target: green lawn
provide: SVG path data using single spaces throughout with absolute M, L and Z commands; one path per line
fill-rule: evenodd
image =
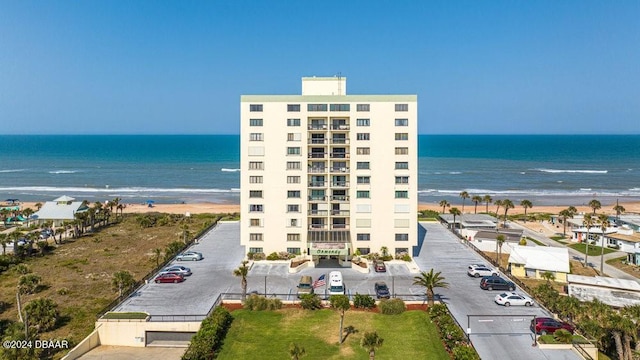
M 527 242 L 528 241 L 531 241 L 538 245 L 539 246 L 547 246 L 547 245 L 535 239 L 530 237 L 526 237 Z
M 435 326 L 424 311 L 408 311 L 400 315 L 383 315 L 370 312 L 354 311 L 346 311 L 344 326 L 354 326 L 358 332 L 350 335 L 342 345 L 338 346 L 339 314 L 332 310 L 307 311 L 298 309 L 286 309 L 277 311 L 255 311 L 239 310 L 232 312 L 234 320 L 224 342 L 222 349 L 218 355 L 217 359 L 288 359 L 289 344 L 294 342 L 306 349 L 306 354 L 302 359 L 368 359 L 368 354 L 359 344 L 364 332 L 377 331 L 379 336 L 384 339 L 383 345 L 376 353 L 376 359 L 450 359 L 440 340 Z
M 555 338 L 553 335 L 549 334 L 547 335 L 541 335 L 538 339 L 540 343 L 549 344 L 560 344 Z M 571 340 L 575 343 L 582 344 L 589 344 L 590 342 L 586 339 L 583 337 L 579 335 L 573 335 L 573 340 Z
M 588 250 L 588 256 L 593 256 L 600 255 L 601 253 L 601 247 L 593 245 L 589 245 Z M 578 243 L 580 244 L 575 244 L 567 245 L 571 248 L 580 252 L 581 253 L 585 254 L 585 244 L 583 243 Z M 617 251 L 608 248 L 604 248 L 604 254 L 606 254 L 611 253 Z
M 562 244 L 565 245 L 567 244 L 566 239 L 566 237 L 562 236 L 551 236 L 550 239 Z

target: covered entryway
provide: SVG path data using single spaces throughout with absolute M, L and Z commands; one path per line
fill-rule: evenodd
M 351 248 L 350 235 L 349 231 L 343 230 L 326 231 L 320 230 L 313 230 L 308 232 L 309 252 L 317 267 L 329 268 L 338 267 L 350 267 L 349 258 L 351 254 Z

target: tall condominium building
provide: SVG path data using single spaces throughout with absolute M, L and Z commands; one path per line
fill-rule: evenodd
M 417 95 L 347 95 L 345 77 L 302 77 L 302 95 L 242 95 L 241 100 L 241 242 L 248 252 L 261 253 L 284 252 L 313 255 L 314 259 L 337 258 L 341 264 L 357 251 L 364 255 L 372 252 L 393 254 L 410 253 L 417 242 Z

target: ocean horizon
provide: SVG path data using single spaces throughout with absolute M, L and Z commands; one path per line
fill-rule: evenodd
M 0 135 L 0 197 L 15 198 L 25 201 L 46 201 L 65 195 L 92 202 L 119 197 L 125 202 L 135 203 L 153 200 L 158 203 L 192 203 L 196 202 L 239 203 L 240 172 L 239 135 Z M 490 195 L 495 199 L 510 198 L 515 204 L 525 198 L 539 205 L 582 205 L 595 198 L 605 203 L 640 201 L 640 135 L 418 135 L 418 200 L 422 203 L 437 203 L 444 198 L 453 204 L 462 202 L 458 195 L 462 190 L 474 195 Z

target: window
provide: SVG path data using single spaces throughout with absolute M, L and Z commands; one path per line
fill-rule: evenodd
M 408 133 L 395 133 L 395 140 L 408 140 Z
M 408 147 L 396 147 L 395 150 L 395 155 L 408 155 Z
M 301 194 L 300 195 L 300 191 L 293 191 L 289 190 L 288 192 L 287 190 L 287 198 L 300 198 Z
M 250 241 L 263 241 L 263 234 L 261 233 L 250 233 Z
M 300 238 L 300 234 L 296 234 L 291 233 L 287 234 L 287 241 L 300 241 L 301 237 Z
M 409 255 L 408 248 L 396 248 L 395 250 L 395 254 L 398 255 Z
M 300 104 L 288 104 L 287 107 L 287 111 L 290 112 L 300 112 Z
M 263 212 L 263 205 L 261 204 L 250 204 L 249 207 L 249 212 Z
M 263 193 L 262 190 L 250 190 L 249 195 L 250 198 L 261 198 L 263 197 Z
M 408 162 L 395 162 L 395 169 L 408 169 Z
M 250 119 L 250 126 L 259 126 L 259 127 L 263 126 L 263 119 Z
M 410 213 L 410 208 L 409 204 L 395 204 L 394 207 L 394 213 Z
M 370 119 L 356 119 L 356 126 L 370 126 Z
M 259 247 L 252 247 L 250 248 L 249 249 L 249 253 L 255 253 L 253 254 L 259 253 L 263 253 L 263 248 Z
M 395 104 L 395 111 L 398 112 L 404 112 L 408 111 L 408 104 Z
M 301 177 L 299 176 L 287 176 L 287 183 L 291 184 L 295 184 L 300 183 Z
M 248 151 L 248 155 L 251 156 L 264 156 L 265 150 L 264 146 L 249 146 Z
M 357 133 L 356 137 L 358 141 L 359 140 L 370 140 L 370 134 L 368 133 Z
M 255 227 L 260 227 L 262 222 L 261 223 L 261 219 L 250 219 L 250 226 Z
M 287 170 L 297 170 L 301 169 L 301 163 L 299 162 L 287 162 Z
M 301 153 L 300 147 L 287 147 L 287 155 L 300 155 Z
M 250 112 L 262 112 L 263 110 L 263 105 L 261 104 L 250 104 Z
M 298 205 L 291 204 L 287 205 L 287 212 L 298 213 L 300 212 L 299 205 Z
M 366 247 L 368 248 L 357 248 L 357 252 L 358 250 L 362 256 L 369 255 L 370 251 L 370 248 Z
M 357 234 L 357 241 L 370 241 L 370 234 L 368 233 L 361 233 Z
M 301 134 L 299 133 L 288 133 L 287 136 L 287 141 L 301 141 Z
M 291 119 L 287 119 L 287 126 L 291 126 L 289 127 L 296 126 L 300 126 L 300 119 L 297 119 L 293 118 Z
M 368 104 L 357 104 L 356 107 L 356 111 L 359 111 L 366 112 L 370 111 L 370 105 Z
M 396 233 L 395 236 L 395 241 L 408 241 L 409 239 L 409 234 L 403 233 L 400 234 Z
M 357 169 L 370 169 L 370 162 L 357 162 Z
M 330 111 L 350 111 L 350 104 L 330 104 Z
M 408 119 L 395 119 L 395 126 L 408 126 Z
M 308 108 L 307 110 L 311 112 L 312 111 L 327 111 L 327 104 L 308 104 L 307 107 Z
M 300 252 L 300 248 L 287 248 L 287 252 L 290 254 L 300 255 L 301 251 Z
M 250 141 L 263 141 L 263 133 L 250 133 Z
M 288 223 L 290 227 L 296 227 L 300 226 L 297 224 L 299 224 L 298 219 L 289 219 Z
M 359 213 L 371 213 L 372 209 L 372 205 L 370 204 L 357 204 L 356 207 L 356 212 Z
M 370 148 L 368 147 L 358 147 L 356 150 L 357 154 L 360 155 L 370 155 Z
M 395 179 L 395 183 L 398 184 L 408 184 L 409 182 L 409 177 L 407 176 L 396 176 Z
M 263 183 L 263 177 L 261 176 L 250 176 L 249 178 L 249 182 L 254 184 L 257 183 Z
M 249 162 L 249 169 L 252 170 L 263 170 L 264 168 L 264 163 L 262 162 Z
M 408 191 L 395 191 L 395 198 L 408 198 Z
M 357 183 L 360 184 L 370 184 L 370 177 L 368 176 L 358 176 L 357 179 Z
M 370 198 L 370 191 L 364 191 L 361 190 L 357 191 L 357 198 Z

